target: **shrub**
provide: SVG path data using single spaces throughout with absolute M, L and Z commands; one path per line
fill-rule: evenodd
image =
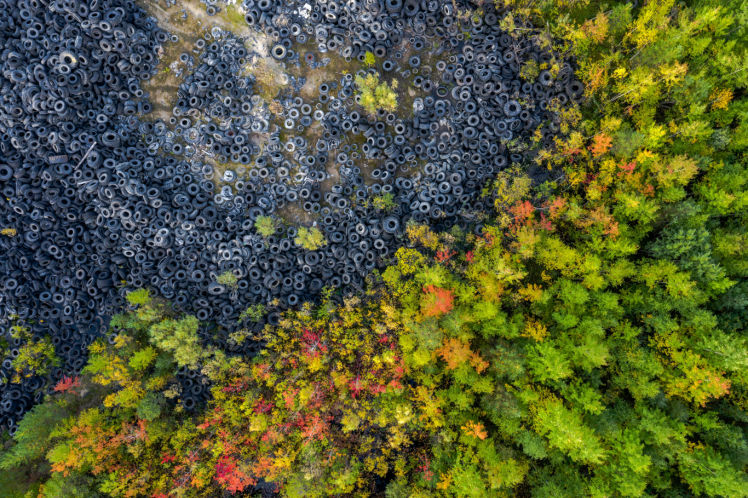
M 137 289 L 127 294 L 126 299 L 129 304 L 135 306 L 149 305 L 152 302 L 150 293 L 148 289 Z
M 231 288 L 236 288 L 238 284 L 238 279 L 231 270 L 227 270 L 216 277 L 216 282 L 224 286 Z
M 59 365 L 59 358 L 55 355 L 55 350 L 50 338 L 46 337 L 39 339 L 30 338 L 27 333 L 24 328 L 22 335 L 26 336 L 26 342 L 21 345 L 18 349 L 18 355 L 12 361 L 12 366 L 15 373 L 14 382 L 20 381 L 23 378 L 28 378 L 34 376 L 44 376 L 49 372 L 52 367 Z
M 375 55 L 371 52 L 370 51 L 366 51 L 364 55 L 364 63 L 367 67 L 371 67 L 372 66 L 376 63 L 376 59 Z
M 392 209 L 396 207 L 393 194 L 389 192 L 375 196 L 372 200 L 373 206 L 377 209 L 383 211 L 387 211 Z
M 299 227 L 297 235 L 294 240 L 295 244 L 308 250 L 313 251 L 325 246 L 327 243 L 323 233 L 316 227 L 309 228 L 303 227 Z
M 264 237 L 268 237 L 274 234 L 276 230 L 276 223 L 274 219 L 270 216 L 258 216 L 255 222 L 255 226 L 256 230 Z
M 397 96 L 394 90 L 397 81 L 393 81 L 392 86 L 380 81 L 378 72 L 364 76 L 356 76 L 355 82 L 359 89 L 358 95 L 360 99 L 360 103 L 369 113 L 374 114 L 379 109 L 383 109 L 389 111 L 394 111 L 397 107 Z
M 242 312 L 239 317 L 240 321 L 249 320 L 255 322 L 260 322 L 266 313 L 266 309 L 265 305 L 261 304 L 254 304 Z

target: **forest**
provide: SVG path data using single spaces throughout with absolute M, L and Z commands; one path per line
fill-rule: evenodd
M 480 497 L 748 496 L 748 99 L 748 3 L 742 0 L 557 0 L 321 1 L 166 2 L 164 9 L 224 25 L 225 33 L 197 40 L 184 58 L 169 48 L 176 38 L 144 4 L 125 1 L 0 0 L 0 267 L 4 275 L 0 288 L 0 494 L 4 497 L 153 497 L 289 496 Z M 269 34 L 264 59 L 246 38 L 251 30 Z M 101 36 L 109 22 L 122 36 Z M 254 72 L 240 72 L 246 58 Z

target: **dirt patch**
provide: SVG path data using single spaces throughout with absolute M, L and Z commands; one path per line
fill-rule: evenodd
M 280 64 L 276 61 L 267 57 L 258 57 L 256 56 L 245 66 L 243 72 L 248 75 L 251 74 L 256 78 L 256 87 L 260 95 L 267 104 L 271 106 L 280 92 L 288 85 L 289 81 L 288 75 Z M 278 108 L 273 109 L 277 115 L 282 111 L 282 107 Z
M 285 222 L 291 225 L 303 225 L 308 226 L 318 219 L 318 215 L 304 210 L 301 203 L 297 201 L 292 203 L 286 204 L 283 208 L 276 210 L 276 214 Z

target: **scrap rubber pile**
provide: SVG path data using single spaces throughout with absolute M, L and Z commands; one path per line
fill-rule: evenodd
M 196 45 L 198 55 L 180 88 L 169 122 L 144 120 L 152 106 L 140 85 L 155 74 L 159 50 L 171 37 L 132 2 L 119 0 L 0 0 L 0 129 L 0 228 L 12 227 L 17 235 L 0 237 L 0 332 L 12 344 L 11 356 L 1 360 L 0 376 L 12 378 L 12 360 L 21 342 L 9 335 L 12 323 L 24 324 L 38 338 L 49 334 L 63 363 L 48 378 L 32 377 L 0 386 L 0 425 L 9 427 L 63 375 L 78 372 L 85 363 L 87 345 L 106 330 L 107 316 L 116 311 L 126 290 L 145 286 L 201 320 L 220 326 L 225 332 L 211 339 L 230 351 L 250 353 L 259 346 L 250 340 L 242 349 L 224 339 L 237 327 L 239 314 L 253 303 L 280 302 L 266 319 L 273 324 L 281 310 L 315 298 L 324 286 L 338 287 L 344 295 L 363 288 L 365 275 L 386 263 L 400 245 L 409 219 L 441 229 L 457 225 L 474 230 L 473 214 L 490 208 L 490 200 L 479 196 L 484 184 L 503 168 L 526 159 L 506 146 L 513 140 L 527 138 L 539 129 L 546 145 L 558 128 L 550 106 L 580 99 L 584 91 L 567 60 L 557 72 L 541 71 L 533 83 L 519 78 L 525 62 L 551 63 L 551 56 L 525 38 L 510 36 L 499 28 L 500 13 L 485 5 L 483 16 L 462 15 L 473 4 L 415 0 L 311 1 L 244 0 L 245 22 L 270 37 L 269 55 L 281 64 L 311 70 L 333 56 L 350 62 L 355 71 L 320 83 L 313 98 L 301 97 L 302 81 L 293 80 L 277 96 L 283 111 L 271 111 L 254 75 L 241 71 L 256 55 L 231 33 L 207 36 Z M 368 115 L 356 101 L 355 70 L 366 75 L 365 52 L 374 53 L 382 80 L 395 81 L 415 94 L 410 108 Z M 290 205 L 310 214 L 328 243 L 314 252 L 294 245 L 297 228 L 291 225 L 264 239 L 253 226 L 258 216 L 276 215 Z M 190 407 L 207 395 L 188 371 L 183 375 Z M 390 193 L 395 205 L 386 211 L 372 207 L 372 199 Z M 215 278 L 228 271 L 237 277 L 236 289 L 219 284 Z M 237 164 L 216 181 L 215 163 Z M 362 163 L 377 164 L 366 178 Z M 307 139 L 311 127 L 321 130 L 313 140 Z

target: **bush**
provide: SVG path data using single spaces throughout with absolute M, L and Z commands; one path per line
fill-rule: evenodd
M 397 96 L 394 90 L 397 86 L 397 80 L 393 81 L 391 86 L 384 82 L 380 82 L 378 73 L 371 73 L 364 76 L 356 76 L 355 82 L 359 89 L 358 96 L 361 104 L 369 113 L 374 114 L 379 109 L 383 109 L 389 111 L 394 111 L 397 107 Z
M 240 321 L 249 320 L 255 322 L 260 322 L 267 312 L 265 305 L 261 304 L 256 304 L 249 307 L 240 314 Z
M 372 202 L 373 206 L 377 209 L 383 211 L 388 211 L 396 207 L 393 194 L 389 192 L 373 197 Z
M 268 216 L 258 216 L 255 222 L 255 227 L 258 232 L 264 237 L 268 237 L 274 234 L 276 230 L 276 222 L 272 217 Z
M 316 227 L 309 228 L 303 227 L 299 227 L 297 235 L 294 240 L 295 244 L 308 250 L 313 251 L 325 246 L 327 243 L 323 233 Z
M 60 359 L 56 356 L 54 347 L 50 338 L 46 337 L 39 339 L 33 338 L 27 329 L 18 327 L 14 327 L 14 335 L 23 339 L 23 343 L 18 349 L 18 354 L 12 360 L 12 365 L 14 373 L 13 382 L 19 382 L 24 378 L 28 378 L 36 376 L 44 377 L 48 374 L 51 368 L 60 364 Z
M 222 285 L 233 289 L 237 287 L 238 283 L 238 279 L 231 270 L 227 270 L 216 277 L 216 282 Z
M 366 51 L 364 55 L 364 63 L 367 67 L 371 67 L 372 66 L 376 63 L 376 59 L 375 55 L 371 52 L 370 51 Z

